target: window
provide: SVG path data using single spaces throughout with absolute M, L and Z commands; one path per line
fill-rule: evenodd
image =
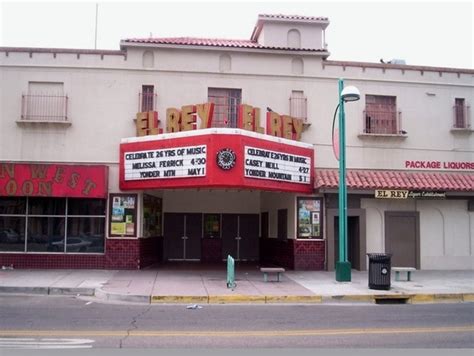
M 322 238 L 322 217 L 321 198 L 297 198 L 297 225 L 298 229 L 297 234 L 297 238 L 304 239 L 318 238 Z
M 466 129 L 470 127 L 469 118 L 469 108 L 465 103 L 465 99 L 463 98 L 455 98 L 454 113 L 454 120 L 453 127 L 455 128 L 462 129 Z
M 220 218 L 220 214 L 204 214 L 204 237 L 209 238 L 216 238 L 221 237 L 220 226 L 221 219 Z
M 143 85 L 142 87 L 142 91 L 139 95 L 139 112 L 142 112 L 155 111 L 156 94 L 154 92 L 154 86 L 152 85 Z
M 27 198 L 2 198 L 0 200 L 0 251 L 35 252 L 55 252 L 63 253 L 67 252 L 80 253 L 103 253 L 105 240 L 105 207 L 106 201 L 102 199 L 58 198 L 39 198 L 35 197 Z
M 401 133 L 399 125 L 399 120 L 400 114 L 397 110 L 396 105 L 396 97 L 392 96 L 388 96 L 366 95 L 366 108 L 365 112 L 364 132 L 370 134 L 397 134 Z
M 307 99 L 304 95 L 304 91 L 292 91 L 292 93 L 290 99 L 289 98 L 290 104 L 290 116 L 296 118 L 304 120 L 306 123 L 307 119 Z
M 236 128 L 238 119 L 238 109 L 241 102 L 241 89 L 208 88 L 208 100 L 215 104 L 212 127 L 227 127 Z
M 64 93 L 64 84 L 55 82 L 28 82 L 28 94 L 22 96 L 22 108 L 21 119 L 27 121 L 62 122 L 68 121 L 68 97 Z
M 151 237 L 162 236 L 162 226 L 161 228 L 162 220 L 162 199 L 148 194 L 143 194 L 143 237 Z

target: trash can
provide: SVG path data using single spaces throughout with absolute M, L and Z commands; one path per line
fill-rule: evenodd
M 369 257 L 369 260 L 368 285 L 370 289 L 381 290 L 389 290 L 391 283 L 391 254 L 375 253 L 370 253 L 366 255 Z

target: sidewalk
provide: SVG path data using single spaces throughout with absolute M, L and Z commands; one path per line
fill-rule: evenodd
M 352 271 L 352 282 L 336 282 L 334 272 L 310 271 L 286 271 L 280 282 L 273 281 L 274 276 L 270 276 L 270 282 L 264 283 L 262 274 L 256 266 L 236 266 L 236 286 L 233 290 L 226 287 L 226 271 L 223 265 L 211 267 L 194 264 L 185 265 L 166 265 L 151 269 L 131 271 L 103 270 L 0 270 L 0 293 L 47 295 L 71 295 L 94 296 L 104 301 L 116 301 L 142 303 L 190 303 L 194 304 L 243 303 L 322 303 L 349 302 L 388 302 L 395 299 L 406 303 L 474 302 L 474 271 L 416 271 L 412 277 L 412 281 L 395 281 L 392 273 L 391 290 L 373 290 L 368 288 L 368 275 L 366 271 Z

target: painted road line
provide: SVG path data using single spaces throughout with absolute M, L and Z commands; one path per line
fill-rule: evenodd
M 90 345 L 96 341 L 88 339 L 52 338 L 16 338 L 12 337 L 6 338 L 0 338 L 0 348 L 17 349 L 78 349 L 89 348 L 93 347 Z
M 474 325 L 467 326 L 437 327 L 431 327 L 386 328 L 375 328 L 323 329 L 279 330 L 259 330 L 231 331 L 211 330 L 201 331 L 157 330 L 130 331 L 127 337 L 224 337 L 281 337 L 304 336 L 326 336 L 349 335 L 369 335 L 392 334 L 420 334 L 445 333 L 474 332 Z M 122 337 L 127 335 L 127 331 L 113 330 L 109 331 L 69 330 L 0 330 L 0 337 L 15 336 L 20 337 L 50 335 L 66 337 L 86 337 Z

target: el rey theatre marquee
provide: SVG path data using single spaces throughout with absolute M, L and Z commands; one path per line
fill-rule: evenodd
M 137 137 L 123 138 L 120 147 L 120 190 L 183 188 L 219 188 L 254 189 L 309 193 L 313 192 L 314 166 L 314 150 L 311 144 L 299 142 L 303 125 L 299 120 L 272 112 L 267 113 L 267 133 L 260 126 L 258 109 L 244 104 L 239 107 L 238 128 L 211 128 L 213 112 L 213 103 L 186 106 L 181 109 L 167 109 L 166 134 L 158 127 L 157 112 L 137 113 Z M 197 131 L 197 118 L 202 122 Z

